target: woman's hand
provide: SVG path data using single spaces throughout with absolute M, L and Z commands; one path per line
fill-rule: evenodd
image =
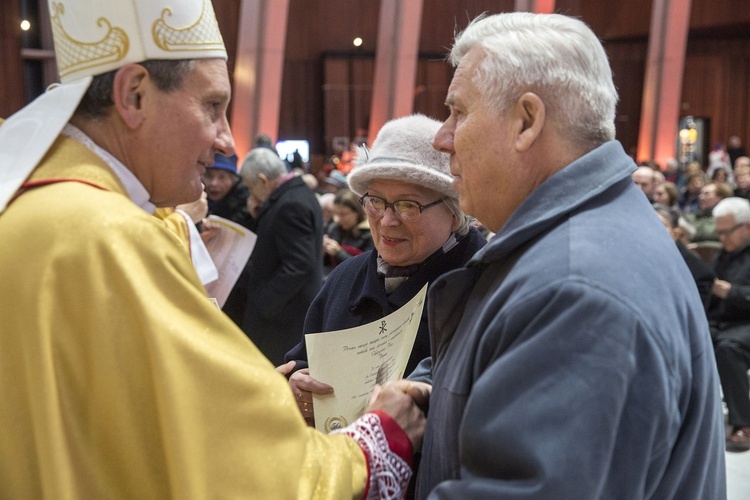
M 323 239 L 323 251 L 328 255 L 334 256 L 340 251 L 341 247 L 339 243 L 335 240 L 331 238 L 324 234 Z
M 293 374 L 290 378 L 289 382 L 300 411 L 307 424 L 314 427 L 313 399 L 312 394 L 325 395 L 333 394 L 334 390 L 330 385 L 320 382 L 313 378 L 309 374 L 309 369 L 301 369 Z

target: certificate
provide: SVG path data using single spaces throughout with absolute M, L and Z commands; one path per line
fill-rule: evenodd
M 366 408 L 370 395 L 375 385 L 402 378 L 413 347 L 420 321 L 427 288 L 427 284 L 407 304 L 384 318 L 362 326 L 343 330 L 305 335 L 310 374 L 314 378 L 334 387 L 334 395 L 313 395 L 314 415 L 317 429 L 326 433 L 346 426 L 361 416 Z
M 253 250 L 257 239 L 256 234 L 240 225 L 226 219 L 213 215 L 207 218 L 221 229 L 211 240 L 206 243 L 206 247 L 218 271 L 219 279 L 205 285 L 208 296 L 214 298 L 222 308 L 239 277 Z

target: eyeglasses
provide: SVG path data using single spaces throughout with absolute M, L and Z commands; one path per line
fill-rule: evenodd
M 374 196 L 367 193 L 360 198 L 360 202 L 368 215 L 374 218 L 382 218 L 389 207 L 394 211 L 395 215 L 403 221 L 409 221 L 416 220 L 424 210 L 442 203 L 445 199 L 441 199 L 426 205 L 423 205 L 416 201 L 410 200 L 397 200 L 391 203 L 380 197 Z
M 727 229 L 721 230 L 717 230 L 717 234 L 719 237 L 724 236 L 728 236 L 730 235 L 738 229 L 746 224 L 747 223 L 739 223 L 732 227 Z

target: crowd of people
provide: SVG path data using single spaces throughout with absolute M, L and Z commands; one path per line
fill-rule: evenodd
M 678 224 L 679 239 L 691 249 L 700 253 L 706 261 L 710 261 L 712 257 L 721 247 L 712 211 L 721 200 L 731 197 L 749 198 L 750 194 L 750 158 L 735 136 L 730 143 L 735 144 L 732 157 L 722 148 L 723 155 L 715 155 L 705 169 L 697 162 L 693 162 L 681 168 L 674 159 L 667 160 L 664 170 L 656 162 L 643 162 L 632 175 L 633 180 L 642 190 L 650 202 L 676 209 L 680 216 Z M 733 168 L 729 168 L 729 162 L 733 157 Z
M 675 182 L 668 181 L 658 165 L 652 162 L 638 167 L 631 177 L 651 202 L 675 241 L 694 279 L 703 301 L 713 341 L 727 415 L 728 430 L 726 440 L 727 449 L 733 451 L 750 451 L 750 278 L 750 202 L 748 196 L 750 185 L 750 160 L 738 137 L 734 136 L 730 140 L 732 156 L 718 143 L 709 155 L 709 164 L 705 171 L 700 164 L 690 164 L 685 170 L 676 169 L 672 171 Z M 729 169 L 729 161 L 733 161 L 734 169 Z M 677 184 L 684 186 L 678 192 Z
M 667 206 L 661 221 L 651 204 L 660 187 L 655 169 L 639 170 L 614 137 L 617 94 L 602 43 L 582 21 L 567 16 L 509 13 L 478 17 L 456 36 L 448 61 L 456 68 L 445 100 L 450 116 L 442 123 L 420 114 L 394 119 L 383 125 L 371 147 L 359 147 L 351 172 L 331 175 L 322 190 L 281 160 L 265 138 L 239 163 L 226 115 L 231 93 L 224 48 L 207 1 L 185 0 L 168 4 L 176 19 L 201 11 L 179 50 L 155 40 L 170 36 L 164 22 L 148 16 L 167 9 L 166 0 L 132 0 L 116 5 L 72 0 L 56 15 L 116 19 L 129 44 L 117 62 L 70 63 L 71 37 L 55 30 L 62 84 L 0 125 L 0 148 L 10 160 L 0 166 L 0 227 L 4 248 L 0 264 L 0 339 L 0 496 L 15 498 L 614 498 L 725 498 L 724 447 L 750 448 L 748 379 L 750 203 L 714 184 L 684 179 L 697 201 L 696 217 L 710 212 L 720 249 L 709 278 L 696 279 L 683 262 L 681 224 Z M 303 333 L 344 329 L 369 323 L 399 309 L 427 284 L 428 292 L 405 378 L 375 386 L 361 417 L 326 435 L 314 429 L 313 397 L 334 393 L 337 387 L 310 376 Z M 257 233 L 254 249 L 228 301 L 239 308 L 224 315 L 208 298 L 193 255 L 193 245 L 211 237 L 207 213 L 229 218 Z M 186 231 L 173 229 L 153 212 L 193 204 Z M 725 436 L 720 387 L 729 410 L 730 434 Z

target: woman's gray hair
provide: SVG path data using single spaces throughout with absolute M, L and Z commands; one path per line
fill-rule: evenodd
M 250 151 L 244 159 L 240 171 L 241 177 L 247 182 L 253 184 L 257 179 L 259 174 L 263 174 L 270 180 L 275 180 L 287 174 L 287 170 L 285 164 L 274 151 L 263 147 L 256 147 Z
M 76 116 L 86 119 L 95 119 L 105 117 L 113 105 L 112 93 L 115 76 L 118 70 L 114 70 L 109 72 L 95 76 L 75 112 Z M 195 60 L 148 60 L 137 63 L 146 69 L 157 88 L 163 92 L 170 92 L 182 87 L 185 77 L 195 68 Z
M 459 226 L 454 232 L 457 234 L 462 236 L 468 233 L 474 221 L 474 218 L 466 214 L 461 210 L 458 199 L 449 197 L 444 198 L 444 202 L 450 211 L 459 221 Z
M 526 92 L 534 92 L 543 100 L 548 112 L 560 125 L 560 132 L 578 143 L 597 145 L 615 138 L 615 110 L 618 98 L 607 56 L 599 40 L 589 27 L 580 20 L 557 14 L 538 14 L 515 12 L 475 18 L 463 32 L 457 34 L 449 58 L 452 65 L 457 66 L 468 52 L 477 45 L 483 47 L 485 55 L 473 77 L 473 82 L 482 95 L 484 104 L 498 114 L 504 114 Z
M 729 215 L 733 216 L 735 224 L 741 224 L 750 222 L 750 202 L 746 199 L 738 197 L 730 197 L 722 200 L 713 208 L 712 212 L 713 218 L 723 217 Z

